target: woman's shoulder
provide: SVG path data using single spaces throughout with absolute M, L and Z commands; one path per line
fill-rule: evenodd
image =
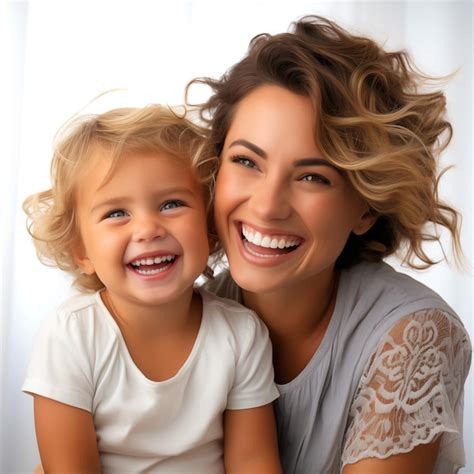
M 398 271 L 390 265 L 384 262 L 362 262 L 342 272 L 342 279 L 344 283 L 344 299 L 359 304 L 363 301 L 370 307 L 377 304 L 379 312 L 385 306 L 384 313 L 396 312 L 405 315 L 423 309 L 438 309 L 456 316 L 455 312 L 441 296 L 426 285 L 407 274 Z
M 228 270 L 224 270 L 219 273 L 211 280 L 205 283 L 203 287 L 208 291 L 218 296 L 223 298 L 227 298 L 237 302 L 242 303 L 241 290 L 232 278 Z
M 421 319 L 423 328 L 427 327 L 435 321 L 438 325 L 453 324 L 465 332 L 461 319 L 451 307 L 434 291 L 410 276 L 397 271 L 386 263 L 362 263 L 343 271 L 335 309 L 336 329 L 338 336 L 335 340 L 347 347 L 351 347 L 361 355 L 360 361 L 366 361 L 376 348 L 381 338 L 393 331 L 400 331 L 404 334 L 410 334 Z M 347 349 L 345 353 L 349 361 L 353 357 Z

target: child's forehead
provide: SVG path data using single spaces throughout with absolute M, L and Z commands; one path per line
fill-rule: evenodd
M 176 164 L 178 169 L 193 171 L 190 159 L 177 153 L 171 153 L 165 150 L 158 148 L 146 148 L 130 147 L 115 149 L 114 147 L 97 144 L 92 147 L 85 167 L 93 170 L 96 165 L 101 164 L 108 163 L 109 167 L 109 175 L 113 174 L 118 167 L 125 163 L 128 165 L 133 164 L 133 160 L 138 160 L 145 157 L 155 160 Z
M 119 150 L 99 144 L 93 147 L 90 151 L 88 159 L 84 160 L 84 165 L 77 175 L 77 179 L 79 187 L 83 182 L 87 183 L 91 177 L 100 174 L 102 178 L 100 187 L 115 179 L 118 175 L 122 175 L 127 173 L 134 174 L 134 170 L 139 170 L 145 173 L 160 174 L 162 170 L 168 178 L 178 176 L 183 179 L 187 180 L 186 176 L 190 178 L 190 182 L 200 182 L 199 177 L 190 160 L 182 156 L 159 149 L 141 148 L 128 148 Z

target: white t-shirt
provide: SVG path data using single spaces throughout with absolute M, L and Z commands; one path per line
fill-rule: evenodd
M 89 411 L 93 416 L 103 472 L 223 473 L 223 412 L 227 409 L 243 409 L 260 406 L 272 402 L 279 395 L 273 381 L 272 355 L 267 329 L 254 313 L 237 303 L 214 296 L 204 290 L 200 290 L 203 302 L 202 322 L 193 348 L 188 358 L 176 375 L 166 381 L 158 382 L 148 380 L 133 362 L 118 326 L 101 300 L 99 293 L 74 296 L 62 305 L 44 321 L 34 343 L 30 364 L 22 390 L 32 394 L 36 394 Z

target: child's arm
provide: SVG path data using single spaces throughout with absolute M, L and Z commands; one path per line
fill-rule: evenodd
M 101 472 L 96 436 L 92 415 L 87 411 L 40 396 L 34 395 L 34 412 L 36 435 L 43 469 L 47 473 L 82 473 L 95 474 Z
M 224 458 L 226 474 L 282 474 L 279 458 L 275 424 L 272 403 L 256 408 L 236 410 L 226 410 L 224 417 Z

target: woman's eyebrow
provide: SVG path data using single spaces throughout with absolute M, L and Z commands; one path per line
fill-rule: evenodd
M 305 158 L 299 159 L 294 162 L 294 167 L 315 166 L 326 166 L 330 167 L 334 169 L 340 174 L 342 174 L 341 170 L 330 162 L 322 158 L 314 157 Z M 267 153 L 262 149 L 253 143 L 247 140 L 243 139 L 238 139 L 230 143 L 229 148 L 240 145 L 240 146 L 244 146 L 264 159 L 267 159 Z
M 229 148 L 239 145 L 244 146 L 264 159 L 266 159 L 267 155 L 265 151 L 256 145 L 246 140 L 242 139 L 238 139 L 234 141 L 229 145 Z
M 305 158 L 294 161 L 294 166 L 296 167 L 313 166 L 326 166 L 330 167 L 334 169 L 340 174 L 342 174 L 341 170 L 333 164 L 330 162 L 322 158 L 318 158 L 314 157 L 316 158 Z

